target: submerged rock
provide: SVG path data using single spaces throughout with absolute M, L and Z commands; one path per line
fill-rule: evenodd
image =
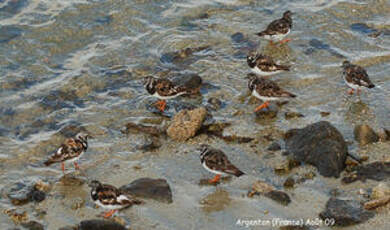
M 255 113 L 257 119 L 262 119 L 260 120 L 268 119 L 272 119 L 276 117 L 278 113 L 278 110 L 276 106 L 270 105 L 268 108 L 262 109 L 256 112 Z
M 381 181 L 386 179 L 390 177 L 390 162 L 374 162 L 372 163 L 355 167 L 355 171 L 354 171 L 349 175 L 343 178 L 342 182 L 346 183 L 350 183 L 354 182 L 358 180 L 364 181 L 367 179 L 371 179 L 377 181 Z
M 379 137 L 369 125 L 357 125 L 354 129 L 354 133 L 355 139 L 360 145 L 364 145 L 372 143 L 379 141 Z
M 332 197 L 327 202 L 325 210 L 319 214 L 321 219 L 329 219 L 333 218 L 335 221 L 335 225 L 340 226 L 347 226 L 364 222 L 373 217 L 374 217 L 374 212 L 366 211 L 358 201 L 352 200 L 343 200 Z
M 299 118 L 304 117 L 304 115 L 300 113 L 296 112 L 285 112 L 285 119 L 288 120 L 295 118 Z
M 343 137 L 339 131 L 327 121 L 321 121 L 300 129 L 293 129 L 288 131 L 285 136 L 286 150 L 293 155 L 294 160 L 310 164 L 314 166 L 319 170 L 320 174 L 326 177 L 339 177 L 340 173 L 345 167 L 345 162 L 348 150 L 347 145 Z
M 259 180 L 255 182 L 252 186 L 252 190 L 248 192 L 248 197 L 252 197 L 255 195 L 263 195 L 281 204 L 286 206 L 287 205 L 291 202 L 291 200 L 287 193 L 284 192 L 276 189 L 275 187 L 264 182 Z
M 268 146 L 267 150 L 272 151 L 276 151 L 281 150 L 281 147 L 279 143 L 278 142 L 274 142 L 269 146 Z
M 97 219 L 92 219 L 94 220 L 89 220 L 81 221 L 78 227 L 78 230 L 126 230 L 126 227 L 125 227 L 118 223 L 113 221 Z
M 23 205 L 29 202 L 39 202 L 43 201 L 46 197 L 46 192 L 42 190 L 41 191 L 39 186 L 38 185 L 37 187 L 35 182 L 18 182 L 13 185 L 9 191 L 7 195 L 9 199 L 10 199 L 12 204 L 17 205 Z
M 22 226 L 27 229 L 30 230 L 44 230 L 44 226 L 38 222 L 34 221 L 30 221 L 26 223 L 22 223 Z
M 196 135 L 196 132 L 201 128 L 202 124 L 205 119 L 207 114 L 207 110 L 203 107 L 192 110 L 183 110 L 176 114 L 167 130 L 168 136 L 175 140 L 180 141 L 184 141 Z
M 165 132 L 164 128 L 157 126 L 148 126 L 140 124 L 137 124 L 130 122 L 126 124 L 125 129 L 120 132 L 127 134 L 133 132 L 141 132 L 149 134 L 154 136 L 158 136 L 164 134 L 165 134 Z
M 3 26 L 1 27 L 0 28 L 0 43 L 3 43 L 8 42 L 13 39 L 21 35 L 22 34 L 22 30 L 16 27 L 12 26 Z
M 173 202 L 171 189 L 169 185 L 165 179 L 164 179 L 141 178 L 134 181 L 127 185 L 122 186 L 120 189 L 130 194 L 141 198 L 145 198 L 152 199 L 162 202 L 171 203 Z
M 207 108 L 209 108 L 213 110 L 219 110 L 221 108 L 222 104 L 221 100 L 215 97 L 212 97 L 208 99 L 208 104 Z

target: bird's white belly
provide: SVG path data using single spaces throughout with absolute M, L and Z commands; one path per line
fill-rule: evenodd
M 223 175 L 229 175 L 223 172 L 218 171 L 210 169 L 211 168 L 207 167 L 205 160 L 202 164 L 205 169 L 210 172 L 214 174 Z
M 174 95 L 168 96 L 163 96 L 159 95 L 156 91 L 152 96 L 153 96 L 162 100 L 165 100 L 174 98 L 181 95 L 185 94 L 185 92 L 182 92 Z
M 106 209 L 113 210 L 117 209 L 121 209 L 125 206 L 117 205 L 104 205 L 98 200 L 97 199 L 94 203 L 100 207 Z
M 264 35 L 263 37 L 268 40 L 274 41 L 277 42 L 275 41 L 280 41 L 284 39 L 290 32 L 290 29 L 286 34 L 282 34 L 268 35 Z
M 253 90 L 252 93 L 252 95 L 259 99 L 263 101 L 273 101 L 280 100 L 280 98 L 278 97 L 268 97 L 262 96 L 259 94 L 258 93 L 256 90 Z
M 82 151 L 80 155 L 77 157 L 76 157 L 66 160 L 66 162 L 72 163 L 79 160 L 80 157 L 81 159 L 81 157 L 84 153 L 84 151 Z
M 251 71 L 256 74 L 262 76 L 269 76 L 277 74 L 283 71 L 280 70 L 274 71 L 269 72 L 263 71 L 256 66 L 253 68 L 251 68 Z
M 362 89 L 365 87 L 361 87 L 361 86 L 350 83 L 345 79 L 345 78 L 344 76 L 344 80 L 347 85 L 351 88 L 356 90 L 358 89 Z

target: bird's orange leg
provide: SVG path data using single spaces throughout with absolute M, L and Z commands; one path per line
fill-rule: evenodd
M 76 170 L 80 170 L 80 168 L 77 162 L 74 162 L 74 166 Z
M 271 40 L 269 40 L 269 45 L 274 46 L 274 42 Z
M 348 92 L 348 94 L 353 95 L 354 93 L 354 89 L 350 89 Z
M 267 101 L 265 102 L 261 105 L 256 108 L 255 111 L 256 112 L 264 108 L 267 108 L 269 106 L 269 102 Z
M 160 100 L 156 102 L 156 106 L 157 105 L 159 110 L 162 112 L 165 110 L 166 105 L 166 101 L 164 100 Z
M 280 44 L 283 44 L 291 41 L 291 39 L 287 39 L 289 38 L 285 39 L 281 41 L 280 40 Z
M 216 183 L 220 180 L 221 176 L 221 175 L 218 174 L 216 175 L 215 176 L 213 179 L 209 180 L 209 183 Z
M 108 218 L 112 217 L 112 215 L 118 210 L 111 210 L 109 211 L 104 213 L 103 216 L 104 218 Z
M 65 172 L 65 165 L 63 161 L 61 164 L 61 168 L 63 172 L 64 174 Z

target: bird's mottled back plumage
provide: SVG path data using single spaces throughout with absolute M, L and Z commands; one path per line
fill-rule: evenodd
M 247 57 L 247 63 L 250 68 L 254 68 L 256 67 L 260 69 L 261 71 L 270 73 L 280 71 L 289 71 L 290 66 L 276 64 L 271 57 L 265 55 L 254 53 L 250 53 Z
M 260 77 L 258 77 L 252 74 L 249 74 L 247 78 L 248 78 L 248 87 L 251 92 L 256 91 L 260 96 L 272 98 L 276 98 L 281 97 L 279 98 L 288 97 L 292 98 L 297 96 L 279 87 L 276 82 Z
M 91 187 L 91 197 L 94 202 L 104 207 L 105 206 L 110 209 L 114 207 L 118 208 L 119 209 L 142 203 L 143 202 L 137 199 L 136 199 L 128 194 L 125 193 L 119 189 L 111 185 L 105 184 L 103 184 L 98 181 L 94 180 L 95 181 L 90 182 L 89 186 Z
M 213 148 L 207 145 L 201 145 L 200 149 L 200 157 L 201 163 L 205 165 L 205 167 L 217 172 L 221 172 L 225 174 L 227 174 L 234 175 L 238 177 L 244 174 L 244 173 L 235 166 L 229 161 L 227 157 L 221 150 Z
M 88 146 L 88 139 L 89 135 L 85 133 L 78 133 L 75 138 L 68 138 L 55 153 L 50 156 L 48 160 L 43 163 L 47 166 L 48 166 L 54 163 L 65 162 L 63 161 L 71 160 L 75 158 L 78 158 L 81 154 L 87 150 Z
M 376 86 L 371 82 L 371 81 L 366 71 L 363 67 L 356 65 L 352 64 L 348 61 L 344 61 L 342 66 L 343 68 L 343 76 L 346 82 L 351 85 L 358 87 L 363 87 L 372 88 Z
M 282 18 L 272 21 L 267 27 L 264 31 L 257 33 L 258 36 L 260 36 L 271 35 L 269 36 L 280 34 L 287 34 L 292 27 L 292 20 L 291 15 L 292 15 L 291 11 L 285 11 Z

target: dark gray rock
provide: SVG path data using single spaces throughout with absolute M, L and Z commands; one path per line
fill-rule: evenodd
M 126 228 L 120 224 L 116 222 L 112 221 L 96 219 L 92 219 L 94 220 L 87 220 L 80 222 L 78 229 L 79 230 L 126 230 Z
M 272 151 L 276 151 L 281 150 L 281 147 L 279 143 L 278 142 L 274 142 L 269 146 L 268 146 L 267 150 Z
M 379 137 L 369 125 L 357 125 L 354 129 L 354 136 L 356 141 L 359 142 L 360 145 L 364 145 L 372 143 L 377 142 L 379 141 Z
M 318 215 L 322 219 L 329 219 L 333 218 L 335 221 L 335 225 L 340 226 L 347 226 L 364 222 L 371 218 L 375 216 L 374 212 L 366 211 L 360 203 L 360 202 L 353 200 L 343 200 L 332 197 L 327 202 L 325 210 Z
M 264 194 L 264 196 L 265 196 L 285 206 L 287 206 L 291 201 L 291 200 L 288 194 L 282 191 L 278 190 L 274 190 Z
M 351 173 L 351 174 L 347 176 L 342 179 L 342 182 L 346 183 L 350 183 L 354 182 L 358 180 L 364 181 L 367 179 L 371 179 L 377 181 L 381 181 L 386 179 L 390 177 L 390 162 L 374 162 L 364 165 L 360 165 L 354 168 L 356 170 Z
M 171 189 L 169 185 L 165 179 L 140 178 L 127 185 L 122 186 L 120 189 L 128 193 L 137 197 L 144 198 L 153 199 L 162 202 L 171 203 L 173 202 Z
M 22 226 L 27 229 L 30 230 L 44 230 L 44 226 L 41 224 L 35 221 L 30 221 L 26 223 L 22 223 Z
M 339 177 L 340 173 L 345 167 L 345 162 L 348 150 L 347 145 L 343 137 L 339 131 L 327 121 L 321 121 L 300 129 L 293 129 L 288 131 L 285 135 L 286 150 L 291 154 L 294 160 L 310 164 L 314 166 L 319 170 L 320 174 L 326 177 Z

